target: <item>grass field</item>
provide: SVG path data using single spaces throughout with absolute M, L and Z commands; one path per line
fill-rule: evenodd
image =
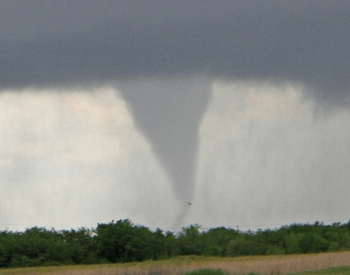
M 179 274 L 203 268 L 220 269 L 227 274 L 247 274 L 251 273 L 258 274 L 302 274 L 332 274 L 350 274 L 350 251 L 338 252 L 312 254 L 261 256 L 249 256 L 229 258 L 194 256 L 183 256 L 165 260 L 153 261 L 149 261 L 138 263 L 116 264 L 93 265 L 63 266 L 7 269 L 0 269 L 0 275 L 15 274 L 45 274 L 56 275 L 60 274 L 67 275 L 124 275 L 128 274 L 141 275 L 162 275 Z

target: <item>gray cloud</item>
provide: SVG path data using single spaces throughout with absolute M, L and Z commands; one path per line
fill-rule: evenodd
M 34 0 L 24 2 L 17 0 L 1 0 L 0 5 L 1 14 L 0 57 L 0 89 L 15 89 L 29 87 L 42 87 L 87 86 L 97 84 L 118 83 L 124 97 L 139 129 L 151 143 L 153 149 L 173 182 L 176 196 L 190 200 L 193 194 L 193 182 L 198 142 L 198 129 L 210 98 L 209 81 L 216 78 L 235 80 L 267 80 L 276 83 L 299 81 L 308 87 L 308 95 L 318 101 L 347 105 L 350 83 L 350 16 L 350 2 L 345 0 L 331 1 L 327 0 L 307 1 L 239 0 L 145 1 L 80 0 L 72 1 Z M 207 80 L 193 80 L 199 75 L 205 75 Z
M 0 67 L 0 84 L 3 88 L 50 85 L 83 85 L 87 83 L 112 81 L 119 79 L 142 77 L 158 75 L 186 75 L 203 72 L 214 77 L 222 77 L 244 79 L 269 79 L 275 81 L 299 81 L 318 90 L 318 96 L 339 101 L 347 95 L 349 88 L 350 55 L 348 50 L 350 46 L 350 3 L 346 1 L 224 1 L 83 1 L 61 2 L 36 0 L 24 3 L 20 1 L 1 1 L 0 5 L 5 17 L 1 19 L 2 25 Z

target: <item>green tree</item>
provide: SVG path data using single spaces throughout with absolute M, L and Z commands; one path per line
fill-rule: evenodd
M 203 241 L 205 245 L 204 254 L 204 255 L 209 256 L 227 256 L 228 250 L 228 245 L 231 240 L 240 235 L 241 234 L 237 231 L 231 228 L 227 229 L 223 227 L 219 227 L 217 228 L 213 228 L 207 231 L 202 233 Z
M 182 255 L 202 255 L 204 249 L 203 239 L 199 231 L 199 230 L 201 226 L 197 224 L 191 226 L 182 228 L 182 232 L 180 232 L 178 239 L 179 248 L 181 256 Z
M 147 227 L 133 225 L 130 220 L 126 219 L 127 220 L 119 220 L 115 224 L 113 220 L 110 224 L 98 224 L 97 231 L 97 244 L 100 255 L 111 262 L 117 262 L 140 261 L 153 258 L 155 254 L 154 247 L 154 237 L 151 231 Z

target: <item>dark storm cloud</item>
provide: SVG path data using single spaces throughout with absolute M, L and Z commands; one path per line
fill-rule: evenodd
M 168 0 L 154 1 L 79 0 L 71 1 L 41 0 L 0 0 L 0 89 L 13 89 L 31 87 L 82 85 L 118 83 L 138 128 L 150 142 L 153 150 L 167 172 L 178 198 L 185 206 L 176 221 L 180 224 L 186 214 L 187 202 L 193 198 L 196 163 L 200 124 L 210 99 L 210 81 L 216 78 L 248 80 L 268 80 L 278 83 L 289 81 L 301 82 L 309 87 L 313 97 L 335 103 L 344 102 L 348 96 L 350 84 L 350 2 L 346 0 L 283 1 L 255 0 L 196 0 L 182 1 Z M 198 77 L 205 74 L 205 79 Z
M 0 84 L 3 88 L 48 85 L 83 84 L 87 82 L 103 82 L 142 76 L 188 74 L 203 72 L 214 77 L 223 77 L 241 79 L 263 79 L 300 81 L 318 90 L 319 97 L 328 97 L 335 96 L 335 100 L 344 98 L 349 89 L 350 57 L 350 1 L 267 1 L 261 0 L 253 1 L 98 1 L 13 1 L 0 1 L 2 33 L 1 31 Z

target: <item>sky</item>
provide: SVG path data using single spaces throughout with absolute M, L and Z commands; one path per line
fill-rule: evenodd
M 349 221 L 350 135 L 350 51 L 350 1 L 300 0 L 291 1 L 261 0 L 122 1 L 100 0 L 55 1 L 51 0 L 0 0 L 0 155 L 0 229 L 19 230 L 35 226 L 61 229 L 95 227 L 99 224 L 126 218 L 150 228 L 177 231 L 190 224 L 200 224 L 204 228 L 223 226 L 244 230 L 262 228 L 277 228 L 285 224 L 321 221 L 328 223 Z

